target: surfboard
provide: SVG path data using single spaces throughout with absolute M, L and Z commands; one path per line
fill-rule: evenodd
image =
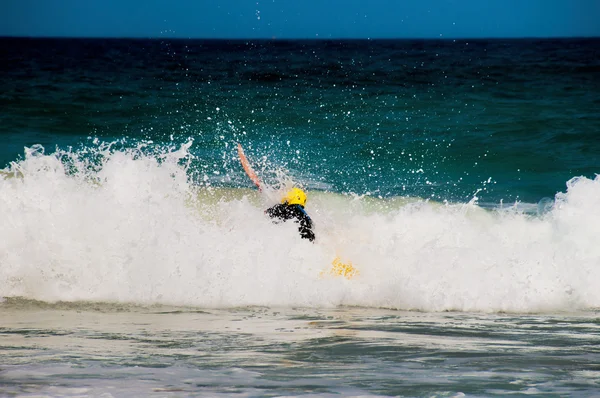
M 319 274 L 323 277 L 327 275 L 336 276 L 341 276 L 347 279 L 351 279 L 359 274 L 358 270 L 353 266 L 351 262 L 343 262 L 338 255 L 332 262 L 332 268 L 328 271 L 324 271 Z M 246 156 L 240 143 L 238 143 L 237 148 L 239 158 L 245 172 L 250 179 L 257 187 L 259 191 L 262 191 L 262 184 L 259 178 L 251 166 Z
M 351 279 L 354 277 L 359 275 L 359 271 L 353 266 L 351 262 L 343 262 L 339 256 L 335 256 L 337 257 L 332 261 L 332 267 L 327 274 L 334 276 L 342 276 L 347 279 Z M 326 272 L 322 272 L 320 276 L 325 276 Z

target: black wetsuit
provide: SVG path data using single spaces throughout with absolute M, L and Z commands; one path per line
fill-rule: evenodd
M 265 211 L 270 217 L 278 219 L 282 221 L 293 220 L 300 225 L 297 227 L 302 238 L 307 239 L 313 242 L 315 238 L 315 236 L 312 230 L 312 220 L 304 210 L 303 207 L 297 204 L 292 205 L 284 204 L 279 204 L 270 208 Z

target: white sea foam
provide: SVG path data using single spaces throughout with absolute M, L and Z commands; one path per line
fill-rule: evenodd
M 45 301 L 109 301 L 221 307 L 254 305 L 277 306 L 327 306 L 346 305 L 439 311 L 443 310 L 536 312 L 600 307 L 600 294 L 595 282 L 600 280 L 600 179 L 575 178 L 568 182 L 568 191 L 557 195 L 554 207 L 543 216 L 529 216 L 513 209 L 493 211 L 482 210 L 475 204 L 447 205 L 397 199 L 382 200 L 311 191 L 307 208 L 316 225 L 317 244 L 300 240 L 293 224 L 273 225 L 262 211 L 276 199 L 275 194 L 261 196 L 251 190 L 199 188 L 190 184 L 186 172 L 187 146 L 158 155 L 145 155 L 140 150 L 118 151 L 100 147 L 102 165 L 87 164 L 82 153 L 44 154 L 40 146 L 29 149 L 25 158 L 4 170 L 0 190 L 0 297 L 20 296 Z M 352 280 L 321 275 L 336 255 L 353 262 L 361 274 Z

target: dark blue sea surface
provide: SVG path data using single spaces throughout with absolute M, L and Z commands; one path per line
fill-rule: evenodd
M 421 40 L 259 41 L 66 39 L 0 39 L 0 135 L 0 163 L 3 167 L 23 154 L 23 147 L 41 143 L 48 153 L 60 148 L 89 146 L 91 137 L 132 147 L 142 139 L 158 145 L 194 141 L 189 151 L 197 156 L 189 170 L 203 170 L 223 177 L 213 183 L 228 186 L 250 186 L 236 162 L 232 142 L 241 141 L 251 158 L 264 160 L 272 168 L 282 167 L 299 183 L 315 189 L 388 197 L 401 195 L 463 202 L 477 196 L 481 203 L 536 202 L 565 190 L 565 182 L 578 175 L 593 177 L 600 169 L 600 39 L 530 40 Z M 265 171 L 263 179 L 275 178 Z

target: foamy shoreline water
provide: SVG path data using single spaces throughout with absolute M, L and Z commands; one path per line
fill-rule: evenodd
M 4 351 L 0 374 L 0 394 L 58 396 L 104 395 L 109 396 L 231 396 L 302 395 L 387 396 L 402 395 L 481 396 L 515 394 L 588 396 L 598 389 L 597 312 L 535 315 L 403 312 L 365 308 L 313 309 L 307 308 L 240 308 L 226 310 L 74 303 L 56 305 L 10 300 L 0 305 L 3 324 L 0 330 L 0 348 Z

